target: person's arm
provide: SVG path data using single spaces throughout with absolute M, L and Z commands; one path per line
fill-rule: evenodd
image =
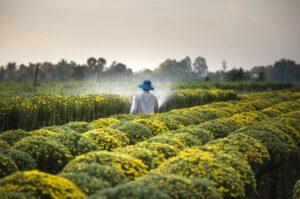
M 136 115 L 138 113 L 137 104 L 137 99 L 135 95 L 133 98 L 133 100 L 130 112 L 131 115 Z
M 159 111 L 159 106 L 157 98 L 156 97 L 154 109 L 154 113 L 158 113 Z

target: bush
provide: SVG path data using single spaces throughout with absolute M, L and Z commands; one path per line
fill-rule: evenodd
M 120 121 L 118 119 L 114 118 L 99 118 L 101 119 L 94 120 L 94 121 L 90 123 L 91 128 L 93 129 L 97 129 L 110 126 L 111 125 L 116 123 L 120 123 Z
M 300 197 L 300 180 L 298 180 L 295 185 L 293 189 L 293 199 L 299 199 Z
M 155 168 L 163 162 L 164 158 L 164 156 L 160 154 L 156 151 L 150 150 L 144 148 L 140 148 L 136 146 L 126 146 L 128 147 L 123 147 L 116 150 L 118 152 L 129 155 L 133 157 L 142 161 L 147 166 L 149 170 Z
M 166 158 L 169 158 L 174 156 L 178 153 L 180 149 L 174 147 L 168 144 L 153 142 L 144 142 L 136 145 L 137 147 L 142 148 L 149 149 L 147 150 L 155 151 L 162 155 Z
M 60 171 L 72 158 L 72 156 L 68 149 L 66 148 L 61 144 L 49 138 L 36 136 L 32 136 L 23 139 L 16 143 L 15 148 L 18 150 L 28 153 L 36 162 L 39 170 L 51 173 L 56 173 Z
M 135 119 L 132 121 L 142 124 L 147 127 L 151 130 L 152 134 L 156 135 L 165 133 L 165 132 L 169 131 L 169 130 L 166 125 L 162 122 L 157 121 L 149 119 Z
M 130 141 L 123 132 L 114 129 L 108 128 L 100 128 L 102 129 L 97 129 L 91 130 L 82 134 L 85 138 L 90 140 L 97 144 L 98 151 L 99 150 L 106 150 L 111 151 L 114 149 L 124 146 L 128 145 L 130 142 Z
M 49 137 L 56 141 L 60 143 L 66 147 L 71 153 L 74 157 L 75 156 L 89 152 L 97 149 L 97 147 L 96 143 L 93 142 L 88 139 L 87 139 L 81 134 L 74 131 L 75 132 L 63 133 L 59 134 Z
M 184 109 L 175 109 L 169 112 L 170 114 L 174 114 L 183 116 L 189 119 L 192 124 L 198 124 L 203 122 L 206 120 L 202 117 L 200 116 L 203 116 L 196 111 L 192 109 L 188 108 Z
M 268 124 L 268 125 L 274 127 L 279 130 L 290 136 L 297 144 L 299 147 L 300 145 L 300 128 L 298 131 L 298 125 L 300 122 L 300 121 L 295 120 L 282 117 L 277 117 L 272 120 L 268 120 L 264 122 Z
M 272 107 L 268 107 L 268 108 L 262 110 L 261 112 L 265 114 L 270 117 L 276 117 L 282 114 L 283 113 L 279 111 L 279 110 Z
M 38 129 L 40 130 L 36 130 L 29 132 L 31 134 L 29 135 L 36 136 L 48 137 L 51 136 L 58 134 L 49 130 L 43 129 Z
M 89 130 L 91 130 L 90 124 L 86 122 L 82 122 L 84 121 L 80 122 L 70 122 L 66 124 L 65 124 L 62 126 L 67 127 L 79 133 L 83 133 Z
M 211 132 L 215 138 L 219 138 L 226 137 L 231 131 L 231 129 L 220 123 L 216 123 L 213 121 L 209 121 L 202 124 L 196 126 L 200 127 L 198 128 L 202 128 L 206 130 Z
M 291 138 L 287 135 L 279 131 L 279 130 L 266 125 L 260 124 L 256 124 L 258 125 L 254 125 L 242 128 L 235 132 L 233 133 L 241 133 L 252 137 L 260 141 L 265 145 L 268 150 L 269 151 L 272 163 L 276 165 L 281 162 L 287 160 L 295 153 L 296 147 L 293 142 Z
M 1 199 L 22 199 L 35 198 L 35 197 L 27 193 L 16 192 L 12 191 L 6 191 L 1 188 L 0 187 L 0 191 Z
M 244 184 L 245 194 L 246 195 L 253 193 L 256 189 L 256 182 L 254 174 L 247 160 L 238 152 L 227 154 L 221 152 L 217 149 L 212 148 L 208 149 L 206 147 L 202 147 L 200 148 L 204 151 L 208 151 L 214 154 L 214 156 L 216 160 L 234 168 L 239 174 L 240 178 Z
M 220 194 L 216 190 L 216 189 L 211 181 L 205 179 L 197 178 L 188 179 L 177 175 L 168 175 L 157 173 L 151 173 L 139 179 L 138 182 L 143 184 L 146 186 L 154 188 L 166 194 L 172 198 L 183 198 L 206 199 L 215 199 L 222 198 Z
M 37 165 L 35 160 L 27 153 L 11 148 L 12 149 L 0 149 L 0 153 L 8 157 L 12 160 L 13 160 L 16 165 L 19 171 L 20 170 L 29 170 L 36 169 Z
M 202 140 L 197 139 L 197 137 L 191 134 L 187 133 L 170 133 L 168 134 L 167 134 L 171 140 L 175 140 L 180 142 L 186 146 L 187 147 L 198 146 L 202 144 L 201 141 Z
M 0 149 L 2 148 L 6 149 L 11 147 L 4 141 L 0 139 Z
M 70 133 L 75 133 L 76 131 L 68 127 L 64 126 L 50 126 L 42 128 L 59 134 Z
M 88 175 L 85 173 L 64 173 L 60 176 L 67 179 L 74 183 L 77 187 L 79 187 L 82 192 L 88 195 L 90 195 L 96 192 L 97 191 L 110 187 L 109 183 L 107 182 L 92 176 Z
M 134 180 L 134 179 L 143 175 L 146 173 L 146 165 L 141 161 L 129 156 L 120 153 L 103 151 L 94 151 L 96 152 L 92 152 L 82 155 L 78 156 L 72 161 L 68 164 L 71 165 L 81 163 L 97 163 L 101 165 L 106 165 L 111 166 L 117 169 L 120 173 L 125 175 L 129 180 Z
M 196 124 L 192 119 L 186 116 L 185 116 L 178 114 L 170 112 L 169 111 L 166 115 L 173 120 L 178 121 L 181 125 L 186 126 L 187 126 L 191 125 Z
M 300 119 L 300 111 L 292 111 L 294 112 L 290 112 L 284 115 L 286 116 L 287 117 L 288 117 L 296 119 Z
M 30 136 L 30 133 L 27 132 L 23 130 L 19 129 L 17 130 L 12 130 L 4 132 L 0 134 L 0 140 L 3 140 L 4 141 L 11 146 L 12 146 L 17 142 L 23 138 Z
M 162 164 L 156 171 L 166 174 L 177 174 L 186 177 L 191 178 L 195 177 L 204 178 L 212 180 L 218 191 L 222 196 L 222 197 L 237 198 L 243 197 L 245 195 L 244 188 L 244 182 L 240 178 L 240 173 L 236 171 L 233 167 L 219 160 L 214 153 L 201 150 L 197 148 L 191 148 L 183 151 L 178 155 Z
M 214 139 L 213 133 L 209 132 L 211 131 L 206 130 L 201 127 L 197 125 L 193 125 L 171 132 L 174 133 L 187 133 L 196 137 L 197 140 L 202 144 L 204 144 Z
M 237 156 L 239 156 L 248 161 L 251 166 L 252 170 L 256 173 L 263 168 L 265 168 L 270 159 L 270 156 L 268 151 L 264 144 L 262 143 L 258 140 L 252 137 L 245 135 L 246 134 L 237 133 L 224 138 L 213 141 L 205 145 L 205 148 L 209 149 L 213 149 L 219 151 L 221 151 L 227 154 L 231 154 Z
M 131 182 L 124 184 L 116 187 L 107 189 L 97 192 L 93 195 L 90 196 L 89 199 L 109 199 L 113 198 L 134 199 L 139 199 L 143 198 L 148 199 L 169 199 L 171 198 L 167 195 L 161 192 L 156 189 L 134 182 Z
M 120 114 L 116 115 L 109 118 L 113 118 L 123 122 L 125 121 L 129 121 L 134 119 L 135 117 L 135 116 L 127 114 Z
M 157 143 L 167 144 L 179 150 L 181 150 L 185 148 L 184 144 L 183 144 L 177 140 L 172 140 L 168 137 L 170 136 L 164 135 L 158 135 L 160 136 L 156 136 L 147 140 L 148 143 L 154 142 Z
M 63 170 L 61 174 L 63 175 L 69 173 L 83 173 L 89 176 L 94 177 L 102 181 L 108 182 L 110 187 L 126 182 L 126 180 L 128 180 L 124 174 L 118 169 L 112 166 L 102 165 L 101 165 L 97 163 L 79 163 L 75 164 L 68 164 Z
M 211 122 L 214 124 L 218 125 L 222 125 L 226 127 L 229 131 L 230 132 L 232 132 L 242 127 L 244 125 L 240 123 L 240 122 L 235 119 L 232 119 L 231 117 L 229 118 L 223 118 L 217 119 Z
M 153 114 L 155 115 L 151 116 L 151 119 L 156 121 L 160 121 L 164 123 L 166 127 L 170 130 L 175 130 L 183 127 L 183 125 L 179 122 L 169 117 L 165 114 Z
M 0 153 L 0 178 L 1 178 L 15 172 L 16 170 L 17 172 L 17 167 L 12 159 L 8 158 L 10 157 L 3 155 L 5 154 Z
M 266 116 L 262 113 L 255 111 L 249 111 L 251 112 L 246 112 L 240 113 L 233 115 L 230 119 L 237 121 L 242 125 L 248 125 L 253 123 L 262 121 L 262 120 L 266 119 Z
M 85 198 L 85 195 L 71 182 L 66 179 L 56 176 L 49 174 L 44 173 L 36 170 L 32 170 L 34 171 L 17 172 L 0 180 L 0 185 L 2 189 L 8 192 L 27 193 L 36 198 Z
M 120 123 L 112 125 L 112 129 L 113 128 L 125 133 L 130 140 L 130 143 L 133 144 L 148 139 L 153 136 L 150 129 L 147 127 L 141 124 L 134 122 L 122 122 L 124 123 Z

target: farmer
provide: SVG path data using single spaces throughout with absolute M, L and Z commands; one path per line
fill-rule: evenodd
M 150 114 L 157 113 L 158 111 L 158 101 L 156 97 L 149 92 L 150 90 L 154 90 L 154 89 L 151 84 L 151 81 L 147 80 L 145 80 L 140 84 L 137 86 L 143 90 L 143 92 L 134 96 L 130 113 L 131 115 L 140 114 Z

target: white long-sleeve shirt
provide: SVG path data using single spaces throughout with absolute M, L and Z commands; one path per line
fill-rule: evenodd
M 130 114 L 134 115 L 137 114 L 151 114 L 157 112 L 158 112 L 158 102 L 157 98 L 148 91 L 143 91 L 143 93 L 138 94 L 133 97 L 133 100 L 131 109 Z

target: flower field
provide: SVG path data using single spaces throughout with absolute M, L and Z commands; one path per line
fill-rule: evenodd
M 8 96 L 0 96 L 0 132 L 7 130 L 17 129 L 34 130 L 45 126 L 60 125 L 72 121 L 92 121 L 102 117 L 107 117 L 113 115 L 129 112 L 131 96 L 123 97 L 119 95 L 69 95 L 47 94 L 38 94 L 34 95 Z M 176 108 L 180 108 L 203 104 L 218 101 L 225 101 L 237 99 L 237 93 L 230 90 L 205 90 L 195 89 L 193 90 L 179 90 L 167 96 L 167 100 L 162 104 L 161 109 L 162 112 Z
M 175 107 L 165 106 L 165 112 L 152 115 L 143 115 L 133 116 L 124 114 L 93 120 L 67 122 L 59 126 L 48 126 L 30 131 L 20 130 L 11 130 L 0 133 L 0 193 L 3 198 L 114 198 L 213 198 L 293 198 L 299 198 L 299 187 L 300 169 L 300 92 L 294 91 L 283 91 L 243 94 L 240 100 L 228 101 L 236 98 L 235 92 L 215 94 L 216 90 L 211 90 L 204 105 L 195 101 L 200 95 L 185 91 L 173 98 L 175 104 L 177 98 L 178 103 Z

